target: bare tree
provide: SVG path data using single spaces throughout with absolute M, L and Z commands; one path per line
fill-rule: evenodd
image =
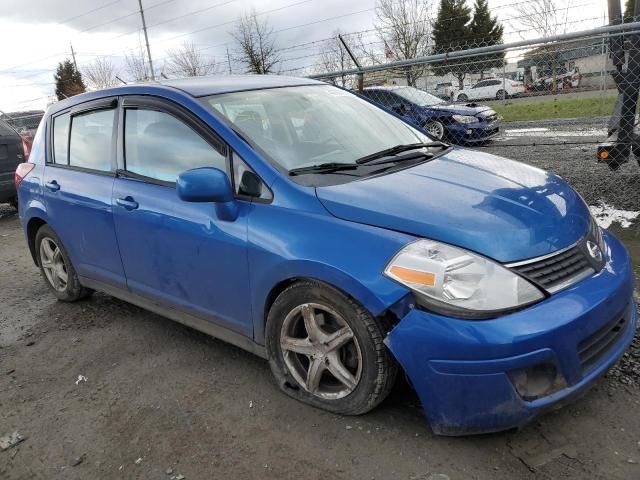
M 517 23 L 526 30 L 534 32 L 540 37 L 550 37 L 560 32 L 562 24 L 561 13 L 557 5 L 556 0 L 529 0 L 531 1 L 518 3 L 514 5 L 514 9 L 517 14 Z M 565 29 L 567 19 L 565 13 Z
M 428 54 L 431 35 L 432 8 L 430 0 L 376 0 L 376 29 L 385 49 L 385 59 L 390 60 L 400 60 L 416 58 Z M 425 72 L 426 66 L 411 66 L 400 70 L 405 77 L 408 85 L 415 86 L 416 82 Z
M 118 84 L 119 82 L 116 77 L 119 73 L 111 61 L 108 57 L 96 57 L 93 61 L 82 68 L 83 75 L 90 88 L 95 89 L 100 89 L 112 87 Z
M 339 71 L 344 71 L 355 67 L 354 63 L 344 46 L 338 37 L 341 33 L 339 30 L 335 30 L 332 38 L 326 40 L 320 44 L 320 57 L 316 67 L 317 73 L 321 73 Z M 348 85 L 350 78 L 344 74 L 339 77 L 332 79 L 333 82 L 344 87 Z M 347 43 L 350 37 L 343 37 Z M 353 52 L 353 45 L 349 46 Z
M 273 73 L 280 59 L 275 43 L 273 29 L 266 19 L 260 20 L 256 11 L 252 10 L 242 15 L 239 20 L 236 29 L 232 35 L 239 45 L 238 60 L 245 65 L 248 73 L 263 74 Z
M 168 52 L 168 65 L 170 69 L 170 73 L 182 76 L 192 77 L 209 75 L 215 73 L 219 70 L 218 66 L 213 57 L 208 57 L 202 54 L 201 50 L 192 42 L 185 42 L 179 48 Z
M 141 45 L 137 50 L 133 50 L 126 54 L 125 55 L 126 70 L 129 76 L 135 81 L 147 81 L 151 79 L 151 71 L 146 54 Z

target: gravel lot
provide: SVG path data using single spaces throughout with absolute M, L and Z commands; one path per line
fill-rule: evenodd
M 0 437 L 17 430 L 26 440 L 0 453 L 0 479 L 96 479 L 101 478 L 172 479 L 238 478 L 247 479 L 511 479 L 625 479 L 640 478 L 640 346 L 639 338 L 621 362 L 579 401 L 563 409 L 543 416 L 521 431 L 466 438 L 441 438 L 433 436 L 409 387 L 401 381 L 389 399 L 371 413 L 361 417 L 342 417 L 307 407 L 281 394 L 272 382 L 267 363 L 243 351 L 103 294 L 72 305 L 55 302 L 32 262 L 15 211 L 0 204 Z M 524 148 L 499 146 L 523 141 L 516 135 L 496 141 L 488 150 L 548 167 L 570 179 L 593 177 L 575 169 L 601 170 L 584 150 L 563 149 L 563 162 Z M 622 232 L 640 267 L 640 225 Z M 609 190 L 597 192 L 586 183 L 577 187 L 600 197 Z M 638 195 L 637 168 L 629 170 Z M 619 176 L 609 186 L 621 185 Z

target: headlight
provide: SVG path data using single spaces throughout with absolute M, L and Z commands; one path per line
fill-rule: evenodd
M 465 115 L 452 115 L 452 117 L 455 121 L 466 124 L 476 123 L 480 121 L 477 117 Z
M 454 246 L 430 240 L 419 240 L 404 247 L 390 262 L 385 269 L 385 275 L 399 282 L 412 290 L 416 295 L 419 303 L 438 313 L 466 318 L 491 318 L 538 301 L 544 298 L 544 294 L 531 283 L 503 266 L 484 257 Z

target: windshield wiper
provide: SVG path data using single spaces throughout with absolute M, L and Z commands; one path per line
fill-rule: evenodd
M 325 163 L 303 167 L 296 168 L 289 170 L 289 175 L 292 176 L 301 175 L 311 173 L 330 173 L 357 169 L 358 165 L 351 163 L 346 163 L 328 162 L 330 163 Z
M 406 151 L 431 147 L 449 148 L 449 145 L 443 142 L 430 142 L 428 143 L 417 143 L 398 145 L 360 158 L 356 160 L 356 164 L 375 164 L 374 161 L 380 159 L 393 156 Z M 407 158 L 399 158 L 396 160 L 402 160 Z

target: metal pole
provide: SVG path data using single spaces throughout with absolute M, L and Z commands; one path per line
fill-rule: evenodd
M 625 24 L 613 25 L 582 31 L 574 32 L 529 40 L 523 40 L 506 44 L 488 46 L 433 55 L 412 59 L 402 60 L 358 68 L 350 69 L 345 71 L 321 73 L 307 76 L 314 79 L 333 78 L 346 74 L 356 74 L 361 71 L 366 73 L 401 67 L 434 63 L 455 58 L 464 58 L 499 52 L 526 47 L 531 47 L 544 44 L 566 42 L 579 39 L 606 34 L 616 35 L 634 31 L 640 31 L 640 21 Z
M 151 77 L 155 82 L 155 75 L 150 48 L 147 31 L 146 23 L 142 4 L 142 0 L 138 0 L 140 11 L 145 40 L 148 57 L 150 69 Z
M 226 51 L 228 63 L 229 74 L 231 75 L 232 73 L 232 68 L 230 56 L 228 46 L 226 47 Z
M 364 76 L 362 72 L 362 68 L 359 62 L 343 38 L 341 34 L 338 34 L 338 38 L 342 45 L 345 49 L 348 54 L 359 71 L 357 74 L 357 90 L 362 93 L 364 86 Z

